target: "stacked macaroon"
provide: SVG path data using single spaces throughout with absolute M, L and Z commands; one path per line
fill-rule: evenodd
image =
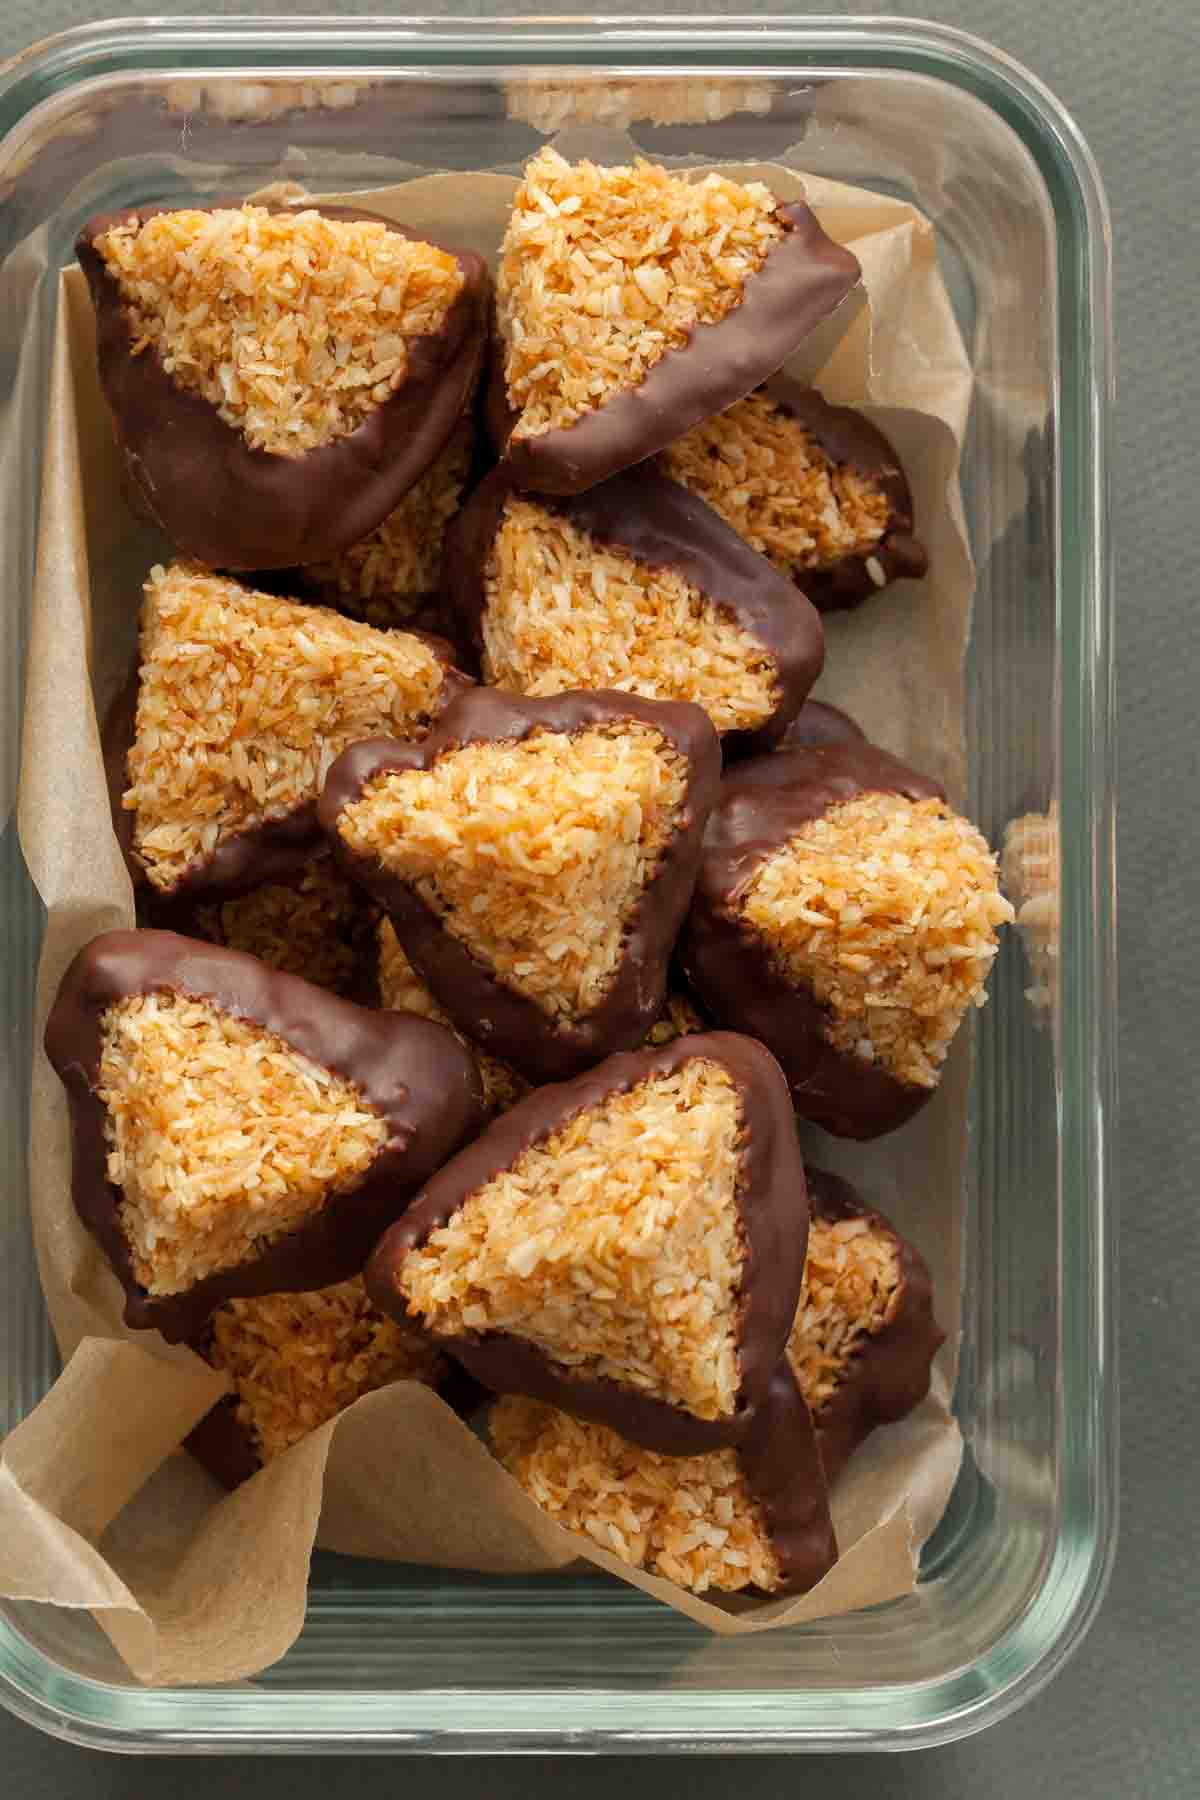
M 937 785 L 870 743 L 845 715 L 808 698 L 825 656 L 820 614 L 925 571 L 908 483 L 891 446 L 866 418 L 788 380 L 780 368 L 859 283 L 859 266 L 805 208 L 754 183 L 566 161 L 545 149 L 519 184 L 493 284 L 481 259 L 364 212 L 318 204 L 143 208 L 91 221 L 78 246 L 97 312 L 99 369 L 130 489 L 177 549 L 144 583 L 137 665 L 105 728 L 110 789 L 142 926 L 86 945 L 62 981 L 46 1042 L 72 1103 L 75 1203 L 124 1288 L 126 1322 L 195 1345 L 233 1386 L 190 1443 L 225 1481 L 243 1480 L 363 1394 L 397 1379 L 427 1382 L 465 1413 L 490 1396 L 491 1447 L 526 1493 L 571 1532 L 694 1591 L 804 1592 L 837 1558 L 828 1488 L 867 1434 L 920 1401 L 941 1335 L 920 1253 L 842 1181 L 803 1167 L 795 1115 L 853 1137 L 890 1131 L 930 1098 L 959 1020 L 981 999 L 1006 907 L 988 846 Z

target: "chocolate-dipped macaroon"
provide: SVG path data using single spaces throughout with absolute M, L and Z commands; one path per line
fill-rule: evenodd
M 116 931 L 95 938 L 71 963 L 48 1016 L 46 1053 L 67 1089 L 73 1127 L 73 1196 L 79 1216 L 98 1241 L 126 1291 L 125 1320 L 133 1328 L 158 1328 L 171 1342 L 194 1338 L 216 1307 L 232 1297 L 324 1287 L 361 1270 L 369 1246 L 424 1182 L 483 1121 L 482 1098 L 474 1062 L 448 1031 L 427 1021 L 361 1008 L 241 954 L 162 931 Z
M 257 957 L 271 968 L 282 970 L 362 1005 L 376 1004 L 378 994 L 374 950 L 379 911 L 357 884 L 350 881 L 324 845 L 296 877 L 286 882 L 269 882 L 226 902 L 169 908 L 172 930 Z
M 897 578 L 924 576 L 929 565 L 925 550 L 915 538 L 912 494 L 896 451 L 881 431 L 859 410 L 828 404 L 817 390 L 776 375 L 764 388 L 697 426 L 662 452 L 663 470 L 705 500 L 741 537 L 796 583 L 821 612 L 853 607 Z
M 693 1593 L 747 1591 L 773 1597 L 808 1592 L 838 1558 L 825 1477 L 810 1417 L 786 1363 L 779 1366 L 750 1432 L 739 1446 L 686 1457 L 666 1456 L 631 1443 L 607 1426 L 583 1420 L 541 1402 L 512 1396 L 497 1401 L 489 1416 L 489 1434 L 495 1454 L 529 1497 L 564 1528 L 579 1533 L 629 1565 L 663 1577 Z
M 712 173 L 695 182 L 645 162 L 611 168 L 569 163 L 548 147 L 528 163 L 503 242 L 496 286 L 500 356 L 492 358 L 490 420 L 518 488 L 573 495 L 650 456 L 701 420 L 744 396 L 778 368 L 860 283 L 858 259 L 827 237 L 806 205 L 781 203 L 760 183 L 740 184 Z
M 776 1054 L 790 1083 L 800 1115 L 839 1135 L 871 1139 L 906 1122 L 932 1095 L 951 1041 L 967 1009 L 983 1003 L 998 927 L 1013 915 L 998 889 L 994 856 L 975 827 L 948 808 L 941 787 L 866 741 L 787 750 L 741 765 L 727 777 L 707 827 L 701 868 L 679 953 L 684 972 L 706 1012 L 719 1024 L 756 1035 Z
M 451 696 L 468 686 L 444 641 L 417 633 L 380 631 L 319 608 L 264 594 L 188 563 L 151 570 L 142 610 L 139 681 L 122 807 L 132 818 L 129 849 L 137 869 L 160 901 L 211 901 L 298 875 L 321 846 L 315 806 L 325 771 L 346 745 L 386 732 L 396 737 L 422 737 Z M 110 780 L 120 772 L 116 743 L 109 748 Z
M 79 236 L 77 251 L 97 314 L 99 375 L 128 464 L 151 513 L 184 554 L 214 566 L 240 570 L 282 567 L 329 558 L 375 529 L 441 452 L 469 402 L 482 359 L 487 313 L 487 273 L 482 257 L 431 243 L 375 215 L 341 207 L 245 205 L 203 209 L 150 206 L 94 217 Z
M 904 1418 L 928 1395 L 932 1360 L 946 1337 L 934 1318 L 930 1274 L 921 1254 L 882 1213 L 868 1208 L 850 1183 L 826 1171 L 809 1168 L 810 1225 L 804 1284 L 788 1346 L 788 1359 L 816 1426 L 825 1472 L 831 1484 L 875 1426 Z
M 745 1441 L 787 1342 L 802 1279 L 808 1216 L 804 1174 L 786 1085 L 773 1058 L 755 1041 L 727 1033 L 699 1033 L 655 1050 L 617 1055 L 573 1081 L 536 1090 L 499 1119 L 431 1181 L 403 1220 L 384 1234 L 367 1267 L 367 1290 L 381 1309 L 427 1328 L 478 1380 L 498 1392 L 519 1392 L 604 1424 L 644 1447 L 683 1456 Z
M 562 1078 L 641 1041 L 659 1014 L 665 995 L 669 960 L 694 882 L 703 826 L 719 784 L 720 751 L 716 735 L 701 709 L 600 691 L 533 700 L 480 687 L 460 696 L 421 746 L 379 740 L 355 745 L 331 769 L 320 806 L 321 823 L 347 871 L 383 906 L 415 971 L 460 1029 L 532 1082 Z
M 824 639 L 819 617 L 801 594 L 707 505 L 651 467 L 628 470 L 573 498 L 542 497 L 514 492 L 503 464 L 483 481 L 449 531 L 446 560 L 447 602 L 458 612 L 459 632 L 479 652 L 485 681 L 517 692 L 544 695 L 576 689 L 614 688 L 664 700 L 687 700 L 703 707 L 722 736 L 726 755 L 770 748 L 794 716 L 823 668 Z

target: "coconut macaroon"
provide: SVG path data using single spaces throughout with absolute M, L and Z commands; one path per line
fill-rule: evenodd
M 455 701 L 422 746 L 368 742 L 347 752 L 329 773 L 320 818 L 347 870 L 383 905 L 417 974 L 460 1029 L 531 1081 L 555 1079 L 641 1041 L 662 1008 L 671 950 L 690 895 L 703 825 L 718 783 L 719 746 L 701 710 L 602 693 L 530 700 L 476 688 Z
M 215 898 L 299 871 L 321 845 L 314 810 L 322 779 L 344 746 L 381 733 L 402 738 L 423 736 L 451 694 L 465 686 L 441 642 L 409 633 L 377 631 L 328 611 L 258 592 L 188 563 L 154 567 L 146 584 L 141 623 L 141 668 L 123 808 L 133 814 L 132 854 L 151 887 L 165 898 Z
M 668 1456 L 635 1444 L 607 1425 L 580 1419 L 545 1403 L 522 1397 L 504 1397 L 491 1408 L 488 1427 L 492 1450 L 526 1494 L 557 1523 L 632 1567 L 662 1577 L 693 1593 L 754 1591 L 767 1596 L 807 1592 L 836 1562 L 837 1546 L 828 1509 L 827 1486 L 811 1420 L 785 1364 L 779 1371 L 744 1443 L 698 1455 Z
M 1032 812 L 1012 820 L 1005 830 L 1002 864 L 1003 883 L 1016 908 L 1015 917 L 1033 979 L 1025 994 L 1039 1022 L 1052 1018 L 1057 998 L 1060 919 L 1059 886 L 1059 842 L 1057 809 L 1053 802 L 1048 813 Z
M 322 1287 L 360 1270 L 369 1246 L 421 1183 L 480 1124 L 484 1112 L 474 1063 L 449 1032 L 431 1022 L 358 1007 L 246 956 L 164 931 L 105 933 L 78 955 L 65 976 L 47 1024 L 46 1051 L 67 1088 L 74 1124 L 74 1202 L 126 1289 L 126 1323 L 158 1328 L 173 1341 L 194 1336 L 217 1305 L 230 1297 Z
M 426 1327 L 485 1385 L 499 1392 L 522 1392 L 603 1422 L 649 1448 L 680 1454 L 739 1442 L 782 1354 L 799 1292 L 807 1219 L 804 1179 L 785 1082 L 762 1046 L 728 1034 L 699 1033 L 657 1049 L 612 1057 L 580 1078 L 532 1092 L 438 1174 L 402 1221 L 382 1238 L 367 1269 L 368 1290 L 382 1309 Z
M 910 488 L 893 445 L 860 411 L 827 403 L 818 391 L 777 376 L 765 388 L 691 429 L 662 453 L 664 470 L 711 506 L 743 539 L 798 585 L 819 610 L 850 608 L 899 577 L 924 575 L 929 559 L 913 535 L 913 503 Z
M 732 403 L 778 368 L 819 322 L 835 309 L 860 279 L 858 260 L 827 238 L 806 206 L 781 204 L 761 183 L 740 184 L 713 173 L 692 181 L 645 162 L 606 168 L 585 161 L 572 165 L 548 147 L 531 160 L 513 204 L 497 275 L 497 327 L 500 339 L 489 417 L 508 424 L 506 455 L 516 485 L 542 492 L 577 493 L 659 450 L 702 418 Z
M 254 956 L 272 967 L 293 974 L 344 997 L 365 1002 L 374 996 L 374 937 L 379 912 L 356 885 L 349 881 L 330 854 L 318 854 L 295 880 L 285 883 L 267 883 L 238 898 L 194 908 L 186 919 L 186 933 Z
M 774 1051 L 791 1083 L 799 1114 L 841 1135 L 871 1138 L 904 1122 L 932 1095 L 954 1034 L 968 1010 L 983 1003 L 999 926 L 1012 919 L 1012 908 L 999 891 L 995 859 L 978 830 L 949 808 L 939 787 L 865 741 L 851 741 L 791 750 L 746 764 L 727 779 L 709 825 L 696 892 L 682 944 L 683 969 L 707 1012 L 721 1024 L 752 1032 Z
M 443 452 L 376 529 L 331 560 L 304 566 L 293 572 L 300 591 L 380 629 L 411 624 L 438 629 L 441 611 L 443 547 L 447 528 L 457 512 L 472 463 L 475 430 L 469 416 L 460 423 Z
M 503 465 L 480 485 L 452 528 L 447 541 L 447 593 L 459 616 L 461 633 L 480 653 L 485 680 L 512 691 L 540 696 L 580 689 L 609 688 L 659 699 L 689 701 L 705 709 L 730 753 L 771 747 L 797 711 L 821 670 L 825 646 L 820 621 L 807 602 L 704 503 L 653 469 L 628 470 L 576 497 L 545 499 L 513 492 Z
M 366 1394 L 402 1379 L 437 1387 L 451 1369 L 447 1359 L 425 1334 L 381 1315 L 367 1298 L 361 1275 L 319 1290 L 233 1299 L 217 1309 L 198 1348 L 208 1362 L 229 1375 L 235 1392 L 217 1404 L 186 1440 L 188 1448 L 221 1480 L 233 1487 Z
M 934 1319 L 930 1273 L 918 1250 L 882 1214 L 867 1207 L 851 1184 L 826 1171 L 809 1168 L 810 1225 L 804 1283 L 787 1349 L 788 1359 L 816 1426 L 827 1477 L 831 1483 L 850 1456 L 877 1425 L 898 1420 L 914 1409 L 929 1391 L 931 1363 L 945 1336 Z
M 639 121 L 665 126 L 713 123 L 741 112 L 763 117 L 771 110 L 773 94 L 770 82 L 731 79 L 673 78 L 630 81 L 547 76 L 522 77 L 503 83 L 508 117 L 526 123 L 548 136 L 568 125 L 599 124 L 622 130 Z
M 346 208 L 246 205 L 205 209 L 148 207 L 97 217 L 87 224 L 76 245 L 97 314 L 99 371 L 129 470 L 152 514 L 186 555 L 225 568 L 281 568 L 331 556 L 374 530 L 441 452 L 469 401 L 480 365 L 486 322 L 486 270 L 481 258 L 425 241 L 384 218 Z
M 380 1004 L 393 1010 L 415 1014 L 451 1028 L 474 1055 L 478 1064 L 486 1109 L 491 1113 L 505 1110 L 528 1092 L 528 1083 L 510 1066 L 473 1043 L 454 1023 L 417 974 L 398 939 L 391 921 L 385 917 L 379 921 L 377 930 L 378 988 Z

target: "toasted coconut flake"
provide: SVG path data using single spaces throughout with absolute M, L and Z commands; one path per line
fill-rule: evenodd
M 866 1339 L 879 1333 L 892 1323 L 903 1294 L 899 1250 L 895 1237 L 863 1217 L 830 1222 L 815 1216 L 810 1223 L 804 1282 L 787 1348 L 788 1357 L 805 1401 L 815 1415 L 844 1381 L 855 1355 Z
M 252 955 L 272 967 L 297 976 L 349 998 L 364 990 L 363 971 L 372 954 L 371 941 L 377 911 L 341 872 L 330 856 L 315 858 L 295 884 L 266 884 L 239 898 L 197 909 L 196 929 L 207 940 Z
M 704 500 L 755 549 L 788 576 L 796 569 L 826 569 L 845 557 L 865 554 L 884 536 L 890 513 L 889 501 L 878 485 L 850 466 L 838 467 L 797 419 L 758 392 L 693 428 L 663 452 L 665 472 Z
M 528 1091 L 528 1083 L 509 1065 L 474 1044 L 453 1023 L 417 974 L 397 938 L 390 920 L 385 917 L 378 926 L 378 981 L 381 1004 L 386 1008 L 415 1014 L 451 1028 L 477 1060 L 484 1091 L 484 1101 L 489 1111 L 505 1111 Z
M 415 1380 L 435 1387 L 447 1370 L 446 1359 L 423 1333 L 385 1317 L 370 1304 L 360 1276 L 314 1292 L 231 1299 L 214 1314 L 207 1360 L 230 1375 L 237 1395 L 237 1416 L 265 1464 L 366 1394 L 399 1380 Z
M 465 279 L 451 253 L 392 231 L 380 220 L 333 220 L 312 209 L 275 213 L 248 203 L 240 208 L 171 211 L 117 225 L 97 239 L 97 248 L 120 287 L 138 355 L 153 347 L 178 386 L 200 393 L 253 448 L 294 457 L 354 431 L 406 379 L 411 341 L 440 331 Z
M 604 1425 L 587 1422 L 525 1397 L 507 1397 L 495 1403 L 490 1416 L 490 1437 L 496 1456 L 533 1501 L 562 1527 L 587 1537 L 628 1564 L 666 1578 L 699 1595 L 711 1589 L 734 1592 L 750 1586 L 769 1592 L 781 1584 L 781 1573 L 761 1509 L 748 1490 L 735 1450 L 726 1449 L 690 1457 L 666 1456 L 635 1446 Z
M 180 1293 L 217 1271 L 238 1267 L 317 1212 L 329 1197 L 356 1184 L 388 1137 L 386 1121 L 367 1105 L 351 1084 L 304 1057 L 262 1026 L 233 1017 L 207 1002 L 162 991 L 116 1002 L 104 1015 L 98 1095 L 107 1112 L 108 1179 L 123 1190 L 118 1210 L 138 1282 L 153 1296 Z
M 329 611 L 262 594 L 188 563 L 153 569 L 145 589 L 135 741 L 128 757 L 129 785 L 122 804 L 136 813 L 134 848 L 153 886 L 168 891 L 222 839 L 316 799 L 331 761 L 349 744 L 382 733 L 408 739 L 424 735 L 440 702 L 444 668 L 426 642 L 409 634 L 379 632 Z
M 486 603 L 482 623 L 485 680 L 536 697 L 580 689 L 616 689 L 650 698 L 692 701 L 704 707 L 718 730 L 753 729 L 772 716 L 779 702 L 779 677 L 774 659 L 731 615 L 669 568 L 652 568 L 619 551 L 600 544 L 561 515 L 527 498 L 507 501 L 485 573 Z
M 471 461 L 473 429 L 469 420 L 459 426 L 445 450 L 378 528 L 329 562 L 305 566 L 302 579 L 338 595 L 337 604 L 343 610 L 380 628 L 403 624 L 440 588 L 444 533 L 458 509 Z
M 450 1220 L 404 1260 L 398 1284 L 412 1314 L 441 1336 L 504 1331 L 537 1346 L 558 1365 L 584 1377 L 609 1377 L 711 1419 L 730 1417 L 736 1408 L 740 1380 L 737 1349 L 738 1296 L 744 1251 L 736 1199 L 742 1123 L 737 1091 L 719 1064 L 697 1056 L 671 1074 L 656 1074 L 576 1116 L 522 1154 L 513 1166 L 471 1194 Z
M 881 1065 L 902 1083 L 933 1088 L 955 1032 L 968 1007 L 983 1005 L 999 925 L 1012 921 L 1014 911 L 998 890 L 995 859 L 977 829 L 939 800 L 912 801 L 899 795 L 869 792 L 823 813 L 758 865 L 739 902 L 742 919 L 766 941 L 784 977 L 810 988 L 828 1013 L 827 1038 L 834 1048 Z
M 742 299 L 744 287 L 783 235 L 773 195 L 760 183 L 739 184 L 712 173 L 693 183 L 645 161 L 605 169 L 585 160 L 573 166 L 548 147 L 530 161 L 513 204 L 497 277 L 498 324 L 505 346 L 505 374 L 510 405 L 520 414 L 513 436 L 526 438 L 568 425 L 622 389 L 635 387 L 667 351 L 684 345 L 695 325 L 722 320 Z
M 739 111 L 764 117 L 770 111 L 772 99 L 770 83 L 730 79 L 656 79 L 629 81 L 552 76 L 508 81 L 504 84 L 507 116 L 549 136 L 568 124 L 603 124 L 621 130 L 638 121 L 667 125 L 714 123 Z
M 688 781 L 683 760 L 655 729 L 623 721 L 570 734 L 540 731 L 517 742 L 484 742 L 449 750 L 427 771 L 390 771 L 372 781 L 340 814 L 339 829 L 353 851 L 375 857 L 412 886 L 449 932 L 487 961 L 501 981 L 537 1002 L 552 1017 L 582 1016 L 601 1001 L 618 965 L 627 921 L 675 828 Z

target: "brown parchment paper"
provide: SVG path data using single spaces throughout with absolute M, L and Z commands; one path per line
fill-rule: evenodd
M 939 1520 L 957 1472 L 962 1445 L 947 1405 L 955 1368 L 969 1046 L 959 1043 L 934 1102 L 883 1145 L 850 1146 L 811 1132 L 810 1158 L 854 1177 L 920 1246 L 931 1264 L 939 1315 L 951 1332 L 928 1399 L 907 1421 L 876 1432 L 841 1479 L 832 1502 L 842 1557 L 816 1590 L 795 1600 L 696 1599 L 561 1530 L 527 1499 L 476 1438 L 434 1394 L 405 1382 L 364 1398 L 228 1496 L 177 1446 L 226 1385 L 191 1352 L 121 1326 L 118 1286 L 71 1207 L 69 1129 L 63 1092 L 39 1049 L 32 1079 L 32 1219 L 46 1301 L 67 1368 L 50 1394 L 0 1447 L 0 1593 L 92 1610 L 138 1679 L 162 1685 L 243 1679 L 281 1656 L 301 1629 L 312 1545 L 383 1559 L 512 1574 L 568 1569 L 583 1560 L 653 1595 L 716 1633 L 741 1633 L 837 1615 L 911 1591 L 917 1551 Z M 970 395 L 970 370 L 937 269 L 932 229 L 909 205 L 770 165 L 728 165 L 728 174 L 766 179 L 783 198 L 807 196 L 828 231 L 860 256 L 868 299 L 835 344 L 827 338 L 788 367 L 835 399 L 862 405 L 897 443 L 911 478 L 932 573 L 828 624 L 828 664 L 819 692 L 853 711 L 874 738 L 964 794 L 963 668 L 973 580 L 957 489 L 958 456 Z M 133 922 L 131 889 L 110 826 L 97 723 L 129 662 L 144 575 L 169 549 L 125 506 L 108 415 L 96 381 L 92 314 L 78 269 L 63 273 L 52 370 L 40 548 L 30 649 L 19 808 L 20 841 L 49 916 L 38 984 L 37 1036 L 69 958 L 97 932 Z M 494 256 L 516 183 L 508 175 L 432 175 L 369 195 L 374 210 Z

